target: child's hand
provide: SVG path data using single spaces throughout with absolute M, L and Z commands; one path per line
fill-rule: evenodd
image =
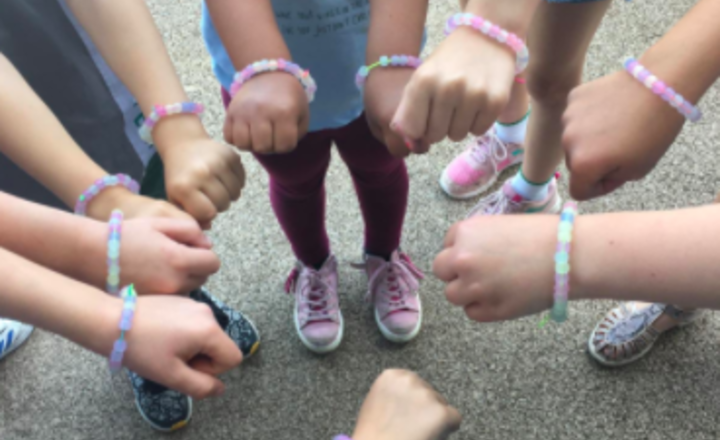
M 358 440 L 440 440 L 459 429 L 462 418 L 458 411 L 447 403 L 445 399 L 427 383 L 413 372 L 402 370 L 387 370 L 377 380 L 371 389 L 360 412 L 353 439 Z
M 167 294 L 186 293 L 203 285 L 211 275 L 218 271 L 220 266 L 219 260 L 211 248 L 211 242 L 204 234 L 196 222 L 192 220 L 166 219 L 155 218 L 130 220 L 123 223 L 120 254 L 121 286 L 134 282 L 139 292 L 149 292 Z M 106 273 L 105 258 L 101 258 L 102 274 Z
M 240 350 L 218 325 L 209 307 L 186 298 L 155 296 L 143 296 L 138 299 L 132 327 L 126 334 L 128 346 L 123 362 L 125 366 L 143 377 L 161 384 L 197 399 L 221 395 L 225 386 L 215 377 L 241 364 L 242 354 Z M 114 310 L 108 318 L 108 322 L 116 323 L 120 321 L 121 308 L 118 300 L 114 301 Z M 117 339 L 117 328 L 115 323 L 112 327 L 111 338 Z
M 554 253 L 557 237 L 558 218 L 554 216 L 484 216 L 472 218 L 455 224 L 446 236 L 444 249 L 435 260 L 433 269 L 436 276 L 447 283 L 445 293 L 448 300 L 453 304 L 464 308 L 466 314 L 470 319 L 481 322 L 488 322 L 513 319 L 543 311 L 551 307 L 553 300 L 554 266 Z
M 652 170 L 671 145 L 681 130 L 684 122 L 683 116 L 625 72 L 618 72 L 579 87 L 571 93 L 568 107 L 563 118 L 565 126 L 563 143 L 570 172 L 570 193 L 576 200 L 584 200 L 608 194 L 628 181 L 641 179 Z
M 241 87 L 229 106 L 224 127 L 225 141 L 243 150 L 260 154 L 287 153 L 295 149 L 299 140 L 306 134 L 309 122 L 309 104 L 302 85 L 294 76 L 284 72 L 272 72 L 259 75 L 251 79 Z
M 366 116 L 371 130 L 377 139 L 385 144 L 393 155 L 397 157 L 404 157 L 412 153 L 401 136 L 390 128 L 390 124 L 396 112 L 404 90 L 414 72 L 411 68 L 377 68 L 372 71 L 367 80 L 364 91 L 364 96 Z
M 460 141 L 470 133 L 480 135 L 487 131 L 508 102 L 514 76 L 515 62 L 514 54 L 506 47 L 470 29 L 462 28 L 454 31 L 416 71 L 405 90 L 402 100 L 393 120 L 394 129 L 414 142 L 413 151 L 417 153 L 427 152 L 431 144 L 441 141 L 448 136 L 455 141 Z
M 240 157 L 231 147 L 214 141 L 204 134 L 198 137 L 182 138 L 163 150 L 161 154 L 164 163 L 166 188 L 169 201 L 180 207 L 202 225 L 208 227 L 218 214 L 228 209 L 232 201 L 238 200 L 245 183 L 245 172 Z

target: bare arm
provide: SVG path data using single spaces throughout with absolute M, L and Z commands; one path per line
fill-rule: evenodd
M 154 105 L 161 105 L 187 101 L 188 98 L 178 77 L 160 34 L 146 5 L 143 0 L 108 1 L 104 0 L 67 0 L 68 5 L 79 22 L 88 33 L 105 60 L 135 97 L 146 115 L 150 113 Z M 205 136 L 205 131 L 200 120 L 193 115 L 179 115 L 164 120 L 155 127 L 152 135 L 159 152 L 163 154 L 165 149 L 170 148 L 178 138 L 190 136 Z
M 249 64 L 265 58 L 281 58 L 290 59 L 289 50 L 277 25 L 270 0 L 241 1 L 229 0 L 208 0 L 206 3 L 214 24 L 236 70 L 240 70 Z
M 720 205 L 674 211 L 607 214 L 582 217 L 578 218 L 573 245 L 573 294 L 576 299 L 602 299 L 635 300 L 671 303 L 683 306 L 720 309 L 720 272 L 717 265 L 720 260 Z
M 428 0 L 398 0 L 394 1 L 376 0 L 371 0 L 371 21 L 368 39 L 367 64 L 375 63 L 382 55 L 405 54 L 418 56 L 422 40 L 428 5 Z

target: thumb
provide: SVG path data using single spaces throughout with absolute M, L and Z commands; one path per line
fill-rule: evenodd
M 212 243 L 208 237 L 207 238 L 196 221 L 192 220 L 172 219 L 155 219 L 153 225 L 157 231 L 178 242 L 188 246 L 206 249 L 212 248 Z
M 168 384 L 169 388 L 190 396 L 195 399 L 202 399 L 221 395 L 225 389 L 224 384 L 214 376 L 194 369 L 177 358 L 177 364 L 175 364 L 174 373 L 172 374 L 173 380 Z
M 384 142 L 386 146 L 390 152 L 394 157 L 403 158 L 408 156 L 411 152 L 402 137 L 391 131 L 387 131 L 384 136 Z

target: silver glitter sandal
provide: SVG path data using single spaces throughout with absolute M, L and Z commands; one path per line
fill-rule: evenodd
M 662 315 L 668 315 L 679 323 L 676 327 L 683 327 L 693 322 L 700 314 L 699 310 L 685 311 L 674 306 L 657 303 L 640 308 L 637 302 L 623 303 L 609 312 L 599 323 L 591 334 L 588 343 L 588 353 L 599 363 L 608 367 L 618 367 L 627 365 L 644 357 L 652 348 L 662 332 L 652 326 Z

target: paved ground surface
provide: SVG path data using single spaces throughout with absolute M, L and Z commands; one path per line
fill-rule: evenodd
M 610 303 L 576 304 L 570 324 L 538 331 L 535 318 L 496 325 L 473 325 L 443 300 L 441 284 L 432 278 L 423 285 L 427 324 L 417 341 L 400 349 L 383 341 L 363 300 L 364 277 L 346 264 L 360 257 L 361 221 L 347 171 L 336 159 L 329 174 L 329 230 L 342 265 L 341 287 L 347 327 L 345 343 L 335 354 L 321 358 L 309 354 L 296 339 L 291 321 L 291 300 L 280 292 L 283 281 L 293 262 L 290 251 L 274 219 L 266 199 L 267 179 L 256 164 L 246 157 L 249 184 L 243 199 L 221 218 L 212 234 L 225 265 L 209 286 L 218 295 L 254 318 L 262 331 L 264 344 L 260 355 L 226 377 L 228 392 L 224 397 L 198 404 L 193 423 L 176 439 L 328 439 L 337 432 L 350 430 L 362 397 L 376 375 L 386 367 L 412 368 L 437 385 L 467 417 L 458 439 L 720 439 L 717 414 L 720 409 L 720 320 L 707 315 L 698 325 L 665 338 L 648 359 L 621 371 L 600 370 L 585 357 L 586 336 Z M 138 440 L 160 438 L 138 418 L 128 383 L 110 384 L 103 361 L 55 337 L 37 331 L 28 345 L 0 366 L 0 439 L 73 439 Z M 588 211 L 647 210 L 709 203 L 720 186 L 720 157 L 718 153 L 720 98 L 716 88 L 702 104 L 708 118 L 698 126 L 688 128 L 652 176 L 603 200 L 587 204 Z M 590 79 L 617 69 L 624 57 L 642 52 L 694 3 L 688 0 L 658 3 L 640 0 L 633 3 L 615 2 L 591 51 L 587 75 Z M 411 159 L 412 190 L 404 247 L 427 270 L 447 227 L 470 207 L 447 200 L 436 186 L 437 175 L 460 147 L 445 142 L 429 156 Z M 150 1 L 185 83 L 194 97 L 211 105 L 207 120 L 214 135 L 221 132 L 222 110 L 198 29 L 200 0 Z M 438 40 L 441 21 L 456 8 L 449 0 L 433 0 L 431 11 L 431 48 Z

